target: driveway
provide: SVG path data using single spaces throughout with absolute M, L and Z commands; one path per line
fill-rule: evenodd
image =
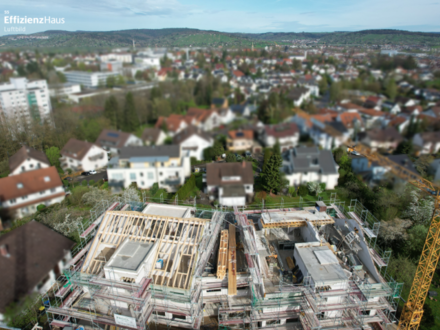
M 101 170 L 97 170 L 97 173 L 93 175 L 85 176 L 81 175 L 81 176 L 74 177 L 70 182 L 74 182 L 76 183 L 78 182 L 94 180 L 96 182 L 105 179 L 107 179 L 107 173 L 106 169 L 99 169 Z

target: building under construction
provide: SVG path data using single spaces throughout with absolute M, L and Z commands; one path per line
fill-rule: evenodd
M 201 210 L 194 207 L 151 203 L 139 205 L 117 202 L 103 206 L 92 222 L 82 229 L 83 249 L 74 257 L 59 286 L 45 296 L 44 301 L 51 327 L 97 328 L 153 329 L 176 328 L 194 329 L 207 328 L 240 329 L 382 329 L 397 321 L 394 315 L 402 286 L 385 275 L 390 256 L 376 248 L 376 241 L 380 223 L 359 203 L 354 201 L 348 206 L 334 201 L 287 207 L 281 204 L 279 208 Z

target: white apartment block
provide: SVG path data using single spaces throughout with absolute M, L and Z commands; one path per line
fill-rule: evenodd
M 124 147 L 120 149 L 119 158 L 113 158 L 110 162 L 107 171 L 110 186 L 114 188 L 128 188 L 132 183 L 136 183 L 139 188 L 146 189 L 152 187 L 154 183 L 158 183 L 159 187 L 171 192 L 175 192 L 180 185 L 184 184 L 185 178 L 190 176 L 191 171 L 190 162 L 190 158 L 182 156 L 179 145 L 165 145 L 161 146 L 135 147 Z
M 7 117 L 17 117 L 15 118 L 25 117 L 28 121 L 32 118 L 41 120 L 49 117 L 52 109 L 48 87 L 46 80 L 37 80 L 31 81 L 26 78 L 18 78 L 11 78 L 9 83 L 0 84 L 0 108 L 2 113 Z
M 66 77 L 66 78 L 69 83 L 80 84 L 87 88 L 95 88 L 101 86 L 105 86 L 108 77 L 114 76 L 118 76 L 120 74 L 117 72 L 96 72 L 74 71 L 67 71 L 63 73 Z
M 130 53 L 110 53 L 108 54 L 104 54 L 99 56 L 101 62 L 117 61 L 119 62 L 128 63 L 132 63 L 133 59 L 132 54 Z

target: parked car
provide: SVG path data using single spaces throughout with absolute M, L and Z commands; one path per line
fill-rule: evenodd
M 90 172 L 89 170 L 89 175 L 93 175 L 97 173 L 95 170 L 91 170 Z
M 83 172 L 82 171 L 81 176 L 87 176 L 91 174 L 88 172 Z

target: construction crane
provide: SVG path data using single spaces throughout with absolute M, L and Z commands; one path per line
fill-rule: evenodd
M 367 146 L 359 143 L 355 146 L 353 141 L 348 140 L 345 143 L 349 152 L 359 154 L 367 158 L 369 162 L 376 162 L 382 166 L 390 169 L 393 174 L 407 181 L 416 187 L 434 196 L 435 200 L 434 206 L 434 210 L 428 232 L 412 285 L 408 299 L 404 306 L 399 322 L 398 330 L 416 330 L 419 328 L 423 314 L 423 307 L 438 263 L 440 256 L 440 187 L 425 179 L 421 176 L 410 171 L 406 168 L 373 151 Z M 310 120 L 311 116 L 301 110 L 294 109 L 297 113 Z

